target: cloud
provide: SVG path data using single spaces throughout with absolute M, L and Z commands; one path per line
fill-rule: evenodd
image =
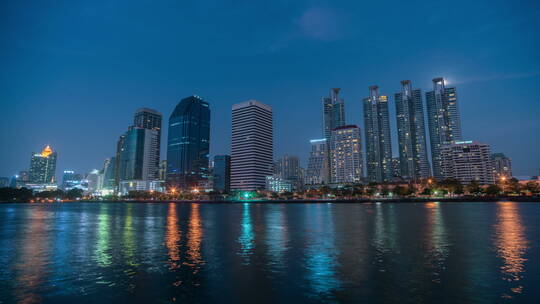
M 315 40 L 324 41 L 334 41 L 344 36 L 341 30 L 341 26 L 343 17 L 336 11 L 327 7 L 321 7 L 311 7 L 304 11 L 297 21 L 297 24 L 302 34 L 307 37 Z

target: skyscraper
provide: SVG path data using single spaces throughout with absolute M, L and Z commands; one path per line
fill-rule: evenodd
M 213 191 L 219 191 L 225 193 L 230 192 L 230 185 L 231 163 L 231 157 L 228 155 L 217 155 L 214 157 L 213 176 Z
M 146 108 L 141 108 L 136 111 L 134 118 L 134 127 L 148 129 L 157 131 L 157 145 L 152 150 L 148 151 L 149 156 L 155 164 L 156 171 L 159 171 L 161 140 L 162 114 L 155 110 Z M 156 172 L 156 179 L 160 173 Z
M 108 158 L 106 159 L 104 163 L 103 170 L 103 180 L 102 189 L 111 191 L 116 189 L 115 188 L 115 174 L 116 168 L 115 170 L 116 162 L 116 157 L 112 156 L 114 157 Z
M 426 97 L 428 122 L 430 137 L 431 151 L 433 170 L 433 174 L 435 178 L 442 178 L 441 168 L 442 162 L 440 155 L 442 146 L 450 144 L 454 141 L 460 141 L 462 138 L 461 121 L 459 112 L 456 88 L 452 87 L 446 89 L 444 78 L 433 78 L 433 91 L 426 92 Z
M 158 163 L 156 163 L 156 157 L 158 141 L 158 130 L 135 127 L 130 127 L 128 131 L 119 140 L 120 149 L 118 167 L 118 175 L 119 181 L 136 180 L 143 180 L 148 181 L 157 179 L 158 171 Z
M 336 128 L 332 131 L 331 149 L 331 175 L 333 183 L 356 183 L 361 182 L 363 174 L 363 168 L 362 149 L 360 139 L 360 129 L 355 125 L 348 125 Z
M 201 98 L 197 96 L 191 96 L 181 100 L 174 110 L 169 119 L 167 150 L 167 178 L 166 182 L 168 187 L 177 187 L 183 190 L 190 190 L 196 187 L 209 177 L 209 154 L 210 132 L 210 111 L 209 104 Z
M 505 178 L 510 178 L 513 176 L 512 169 L 511 159 L 507 157 L 502 153 L 493 153 L 492 156 L 493 168 L 494 174 L 494 178 L 499 179 L 504 177 Z
M 482 184 L 493 184 L 491 150 L 489 145 L 472 141 L 456 141 L 442 146 L 440 151 L 441 163 L 441 178 L 448 179 L 455 179 L 467 184 L 473 181 Z
M 390 127 L 388 105 L 388 100 L 387 96 L 379 94 L 378 86 L 369 86 L 370 96 L 363 100 L 364 108 L 365 136 L 366 143 L 367 171 L 367 177 L 369 182 L 385 182 L 390 180 L 393 176 L 391 160 L 392 156 L 390 131 Z
M 323 139 L 318 139 L 310 140 L 311 148 L 310 157 L 309 157 L 305 180 L 305 184 L 310 185 L 327 184 L 329 181 L 329 172 L 328 161 L 329 157 L 328 152 L 329 144 L 328 146 L 327 141 L 324 137 Z
M 415 180 L 423 178 L 428 178 L 430 175 L 430 171 L 427 153 L 425 130 L 424 115 L 421 90 L 412 88 L 411 81 L 404 79 L 401 83 L 402 87 L 401 92 L 395 94 L 396 111 L 397 121 L 399 150 L 400 176 L 406 179 L 410 179 Z
M 33 153 L 31 158 L 29 178 L 29 182 L 33 184 L 48 184 L 56 182 L 55 175 L 57 157 L 57 153 L 53 151 L 48 144 L 42 151 L 41 153 Z
M 231 155 L 231 189 L 235 190 L 250 191 L 260 189 L 264 189 L 266 184 L 266 176 L 272 175 L 273 159 L 273 116 L 271 107 L 255 100 L 251 100 L 233 105 L 232 110 L 232 132 Z
M 76 173 L 72 170 L 65 170 L 64 172 L 63 170 L 62 184 L 62 188 L 65 192 L 66 191 L 76 188 L 82 189 L 82 184 L 83 176 L 80 174 Z
M 290 182 L 294 190 L 301 190 L 303 187 L 303 179 L 300 164 L 300 159 L 296 156 L 289 155 L 285 155 L 275 163 L 275 172 L 281 179 L 286 180 Z
M 323 108 L 324 136 L 329 144 L 334 128 L 345 126 L 344 100 L 339 97 L 340 88 L 332 88 L 330 92 L 330 96 L 322 99 L 323 104 Z

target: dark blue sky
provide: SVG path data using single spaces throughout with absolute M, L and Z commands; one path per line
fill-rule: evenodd
M 140 107 L 154 108 L 163 113 L 166 121 L 180 98 L 196 93 L 210 102 L 212 114 L 211 154 L 229 153 L 231 104 L 254 98 L 272 106 L 275 112 L 275 155 L 296 154 L 307 160 L 310 139 L 322 137 L 321 98 L 332 87 L 341 87 L 346 104 L 347 122 L 363 127 L 361 101 L 368 93 L 368 85 L 378 84 L 382 92 L 391 96 L 391 110 L 394 115 L 393 94 L 399 90 L 399 80 L 410 79 L 415 87 L 430 89 L 432 77 L 443 76 L 458 87 L 464 138 L 490 143 L 494 152 L 503 152 L 512 158 L 515 175 L 537 175 L 540 167 L 540 5 L 538 1 L 252 1 L 19 1 L 0 2 L 0 176 L 9 176 L 28 167 L 31 153 L 50 143 L 59 154 L 58 170 L 73 169 L 83 172 L 102 167 L 104 158 L 113 156 L 117 138 L 131 124 L 134 111 Z M 393 134 L 395 138 L 395 116 L 392 116 Z M 397 144 L 392 147 L 397 156 Z

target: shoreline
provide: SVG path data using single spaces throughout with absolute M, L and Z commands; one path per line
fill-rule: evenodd
M 102 202 L 115 203 L 124 203 L 128 202 L 135 203 L 190 203 L 217 204 L 232 204 L 245 203 L 268 204 L 325 204 L 329 203 L 350 204 L 377 203 L 416 203 L 439 202 L 499 202 L 503 201 L 518 202 L 540 202 L 540 196 L 508 196 L 486 197 L 462 196 L 464 197 L 426 198 L 366 198 L 344 199 L 307 199 L 273 200 L 262 199 L 260 200 L 108 200 L 78 200 L 58 202 L 36 202 L 32 203 L 28 202 L 4 201 L 0 202 L 0 204 L 6 204 L 10 203 L 21 204 L 41 204 L 64 203 L 98 203 Z

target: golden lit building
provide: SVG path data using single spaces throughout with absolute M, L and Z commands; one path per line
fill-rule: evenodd
M 31 184 L 46 184 L 55 182 L 55 174 L 57 157 L 57 153 L 53 151 L 51 147 L 48 145 L 39 153 L 33 153 L 31 158 L 29 179 Z

